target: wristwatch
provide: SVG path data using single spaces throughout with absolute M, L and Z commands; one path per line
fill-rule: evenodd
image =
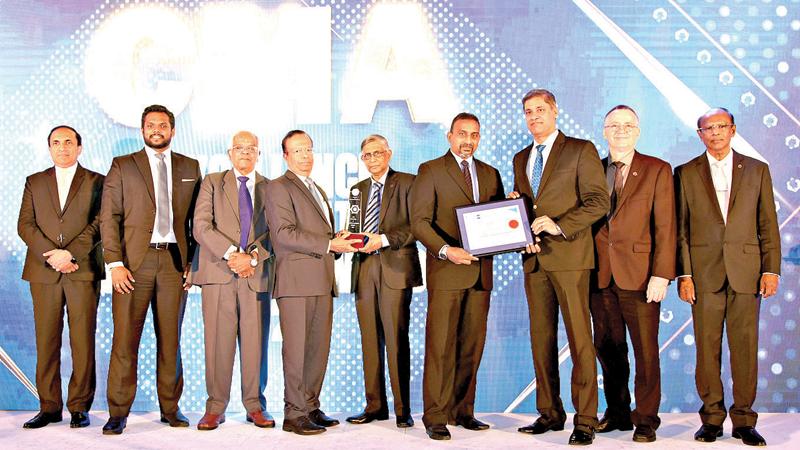
M 258 259 L 251 256 L 250 264 L 253 268 L 257 267 L 258 263 Z

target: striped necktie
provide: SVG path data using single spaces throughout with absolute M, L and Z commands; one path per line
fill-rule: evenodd
M 377 233 L 381 203 L 381 190 L 383 186 L 380 182 L 373 182 L 366 213 L 364 226 L 362 227 L 362 231 L 370 233 Z
M 544 143 L 536 146 L 536 157 L 532 171 L 531 182 L 532 196 L 536 199 L 541 181 L 543 169 L 543 151 L 545 147 Z

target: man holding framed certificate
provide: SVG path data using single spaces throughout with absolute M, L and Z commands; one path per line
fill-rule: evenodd
M 466 205 L 504 199 L 504 189 L 497 169 L 472 157 L 480 140 L 480 122 L 474 114 L 460 113 L 453 119 L 447 138 L 451 147 L 445 155 L 421 164 L 411 191 L 412 232 L 428 251 L 426 261 L 428 300 L 423 388 L 424 422 L 427 434 L 434 440 L 450 440 L 446 424 L 459 425 L 471 430 L 486 430 L 489 425 L 474 419 L 474 404 L 478 369 L 484 347 L 490 295 L 493 285 L 492 256 L 478 258 L 461 247 L 455 208 Z

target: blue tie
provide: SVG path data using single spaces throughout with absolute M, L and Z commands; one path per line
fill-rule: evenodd
M 367 210 L 365 217 L 365 222 L 363 228 L 363 232 L 373 233 L 377 233 L 378 229 L 378 225 L 381 202 L 381 196 L 380 192 L 382 187 L 382 184 L 378 182 L 373 182 L 371 194 L 368 201 Z
M 251 196 L 246 184 L 248 180 L 248 176 L 241 176 L 236 178 L 241 182 L 238 193 L 240 220 L 240 248 L 246 251 L 251 226 L 253 211 Z
M 543 151 L 545 147 L 544 143 L 536 146 L 537 153 L 532 172 L 531 181 L 532 194 L 534 198 L 537 196 L 538 191 L 542 176 L 543 168 Z

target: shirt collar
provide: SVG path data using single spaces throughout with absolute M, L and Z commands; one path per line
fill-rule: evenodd
M 635 150 L 636 149 L 632 149 L 624 154 L 618 159 L 614 159 L 611 152 L 609 150 L 609 163 L 613 163 L 618 161 L 623 163 L 625 166 L 629 166 L 632 164 L 632 160 L 634 156 Z
M 385 186 L 388 175 L 390 169 L 386 169 L 388 170 L 376 181 L 379 183 L 383 186 Z M 370 177 L 371 184 L 377 183 L 376 182 L 375 178 Z
M 150 147 L 146 145 L 144 146 L 146 153 L 147 153 L 149 158 L 154 159 L 156 159 L 155 155 L 158 153 L 155 149 L 150 148 Z M 164 154 L 165 158 L 165 159 L 169 159 L 171 154 L 171 150 L 172 149 L 168 148 L 162 152 L 160 153 Z
M 472 166 L 473 162 L 473 158 L 472 154 L 469 158 L 464 159 L 451 150 L 450 151 L 451 155 L 455 156 L 456 161 L 460 168 L 462 160 L 463 161 L 467 161 L 470 166 Z
M 537 145 L 545 145 L 546 150 L 547 149 L 551 148 L 558 134 L 559 130 L 557 129 L 547 137 L 544 141 L 540 143 L 536 141 L 534 137 L 533 144 L 533 149 L 535 149 Z
M 733 149 L 721 160 L 717 160 L 710 152 L 706 151 L 706 155 L 708 159 L 710 165 L 712 166 L 718 163 L 722 163 L 722 166 L 726 168 L 732 166 L 732 159 Z
M 78 164 L 77 162 L 70 167 L 64 168 L 58 166 L 54 166 L 57 175 L 73 175 L 76 171 Z
M 253 170 L 247 175 L 246 175 L 248 179 L 247 184 L 253 183 L 255 180 L 255 176 L 256 172 L 257 171 Z M 239 176 L 245 176 L 239 172 L 236 168 L 232 168 L 236 179 L 238 180 Z

